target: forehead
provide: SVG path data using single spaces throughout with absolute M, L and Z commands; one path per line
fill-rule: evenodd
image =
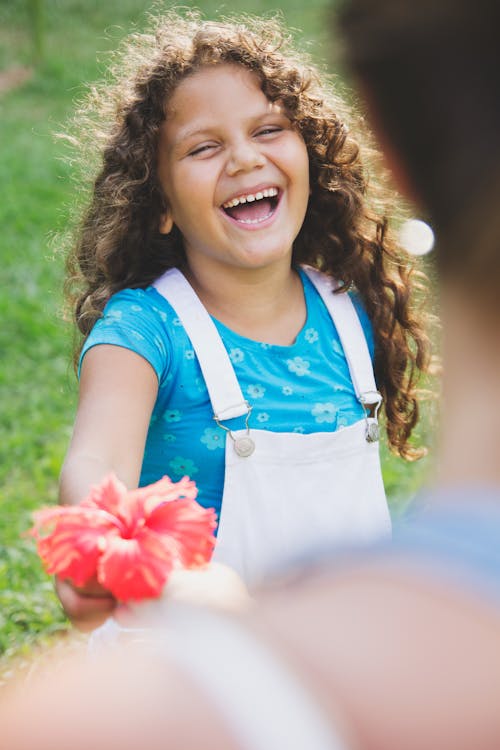
M 241 87 L 249 92 L 261 92 L 260 80 L 257 74 L 240 65 L 234 64 L 219 63 L 201 68 L 183 78 L 174 90 L 167 104 L 167 111 L 170 116 L 174 114 L 183 100 L 189 97 L 203 98 L 203 92 L 207 90 L 220 89 L 225 85 L 229 85 Z
M 261 82 L 258 75 L 239 65 L 227 64 L 220 64 L 202 68 L 181 81 L 166 104 L 166 127 L 174 126 L 178 128 L 196 120 L 209 120 L 241 114 L 252 116 L 274 111 L 281 111 L 280 103 L 271 103 L 262 91 Z

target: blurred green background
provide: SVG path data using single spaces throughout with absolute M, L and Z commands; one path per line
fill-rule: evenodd
M 75 194 L 68 164 L 63 161 L 63 146 L 54 137 L 71 114 L 74 100 L 82 94 L 85 84 L 102 76 L 106 55 L 133 26 L 142 27 L 152 3 L 129 0 L 0 0 L 0 287 L 0 663 L 6 663 L 11 655 L 29 652 L 31 645 L 68 628 L 48 578 L 42 571 L 31 540 L 22 535 L 31 525 L 30 513 L 38 506 L 56 501 L 58 475 L 69 437 L 76 399 L 76 384 L 71 365 L 72 331 L 61 315 L 64 260 L 53 237 L 64 229 Z M 295 28 L 311 54 L 320 62 L 334 59 L 335 43 L 327 33 L 328 0 L 285 0 L 275 7 L 266 0 L 235 0 L 229 5 L 207 2 L 196 4 L 208 17 L 226 13 L 268 13 L 279 9 L 288 25 Z M 384 448 L 384 474 L 394 513 L 419 487 L 428 468 L 425 460 L 412 465 L 388 456 Z

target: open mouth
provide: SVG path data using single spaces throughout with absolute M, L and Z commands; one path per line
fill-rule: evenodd
M 243 194 L 223 204 L 221 208 L 230 218 L 239 223 L 249 225 L 257 225 L 272 217 L 276 210 L 281 196 L 280 191 L 275 187 L 270 187 L 254 193 Z

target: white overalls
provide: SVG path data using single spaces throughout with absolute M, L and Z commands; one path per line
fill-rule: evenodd
M 304 268 L 323 300 L 337 329 L 347 360 L 356 396 L 366 408 L 366 417 L 353 425 L 334 432 L 320 432 L 311 434 L 283 433 L 254 429 L 251 417 L 251 406 L 243 396 L 228 355 L 213 321 L 187 280 L 178 269 L 170 269 L 153 284 L 174 308 L 190 339 L 202 371 L 217 424 L 225 430 L 225 420 L 247 415 L 247 429 L 227 433 L 224 488 L 214 559 L 233 567 L 247 583 L 256 583 L 285 562 L 304 555 L 320 546 L 366 542 L 390 533 L 390 520 L 381 474 L 376 417 L 368 417 L 368 405 L 380 405 L 381 398 L 376 389 L 371 361 L 363 330 L 349 294 L 333 294 L 334 282 L 313 269 Z

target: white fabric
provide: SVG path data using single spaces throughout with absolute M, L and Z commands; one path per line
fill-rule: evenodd
M 246 403 L 227 352 L 221 340 L 216 327 L 207 311 L 199 301 L 188 281 L 178 269 L 174 268 L 169 270 L 152 284 L 168 300 L 179 316 L 196 352 L 209 394 L 214 414 L 221 421 L 246 414 L 247 409 Z M 377 391 L 368 347 L 361 324 L 348 294 L 333 294 L 336 282 L 312 268 L 306 266 L 304 270 L 322 298 L 334 321 L 345 353 L 354 387 L 357 396 Z
M 274 654 L 250 633 L 235 622 L 209 611 L 189 612 L 181 609 L 174 620 L 177 627 L 169 631 L 164 641 L 168 655 L 187 671 L 206 693 L 217 708 L 242 750 L 340 750 L 344 747 L 328 722 L 294 675 L 283 664 L 278 662 Z
M 247 413 L 248 408 L 235 374 L 227 352 L 211 318 L 186 279 L 178 269 L 172 268 L 155 281 L 153 285 L 170 303 L 177 313 L 193 345 L 208 389 L 214 415 L 224 421 Z
M 368 418 L 336 432 L 320 432 L 311 434 L 281 433 L 254 429 L 250 418 L 250 437 L 256 445 L 251 456 L 242 457 L 235 452 L 235 440 L 248 435 L 245 430 L 232 432 L 226 441 L 224 492 L 214 559 L 233 567 L 249 585 L 258 582 L 283 563 L 318 546 L 365 542 L 390 533 L 390 521 L 381 474 L 378 444 L 366 440 L 367 425 L 375 420 Z M 195 293 L 179 271 L 168 271 L 155 285 L 175 309 L 190 338 L 204 376 L 215 414 L 225 411 L 223 420 L 241 397 L 234 387 L 234 370 L 215 326 Z M 330 281 L 321 274 L 305 269 L 324 299 L 341 338 L 357 395 L 376 390 L 371 362 L 363 331 L 353 304 L 348 295 L 332 295 Z
M 167 599 L 161 599 L 136 605 L 137 627 L 122 627 L 112 618 L 92 634 L 92 656 L 98 656 L 118 643 L 121 632 L 153 648 L 159 659 L 164 653 L 168 660 L 187 673 L 208 697 L 241 750 L 347 750 L 334 731 L 333 727 L 297 679 L 269 648 L 237 622 L 214 611 L 195 608 Z
M 377 392 L 369 350 L 360 320 L 356 313 L 351 299 L 347 293 L 333 294 L 336 286 L 334 281 L 312 268 L 305 266 L 304 270 L 318 291 L 334 322 L 346 356 L 353 385 L 358 398 L 365 394 Z
M 288 433 L 284 434 L 253 430 L 250 434 L 256 445 L 254 454 L 248 458 L 240 458 L 235 452 L 229 439 L 226 444 L 226 465 L 224 491 L 217 543 L 212 559 L 233 567 L 248 585 L 257 584 L 289 562 L 303 558 L 312 550 L 368 542 L 390 534 L 390 521 L 381 475 L 378 443 L 368 443 L 365 438 L 366 424 L 361 421 L 338 432 L 309 434 Z

